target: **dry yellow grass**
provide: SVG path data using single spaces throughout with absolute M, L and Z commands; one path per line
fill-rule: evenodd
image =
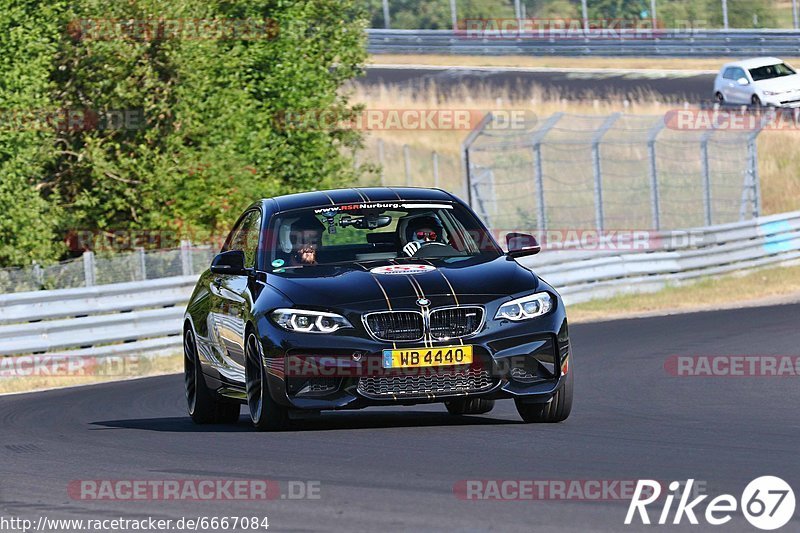
M 591 301 L 586 303 L 569 306 L 568 313 L 571 322 L 575 323 L 640 316 L 645 314 L 673 313 L 706 310 L 723 307 L 741 307 L 762 304 L 785 303 L 789 301 L 800 301 L 800 265 L 755 270 L 744 274 L 730 275 L 713 278 L 705 278 L 693 283 L 669 287 L 655 293 L 633 294 Z
M 74 375 L 46 375 L 42 371 L 39 375 L 8 377 L 0 377 L 0 393 L 14 393 L 115 381 L 142 377 L 172 374 L 183 371 L 183 358 L 182 353 L 160 357 L 125 358 L 109 365 L 101 364 L 97 367 L 92 366 L 92 371 L 82 375 L 78 373 Z M 28 366 L 22 372 L 27 372 Z
M 630 57 L 619 58 L 609 57 L 542 57 L 520 56 L 478 56 L 456 55 L 403 55 L 377 54 L 370 57 L 369 64 L 413 65 L 450 66 L 522 67 L 543 68 L 580 68 L 603 69 L 641 69 L 664 70 L 718 70 L 722 64 L 736 59 L 731 57 L 690 59 L 688 58 L 652 58 Z M 781 58 L 792 64 L 800 65 L 800 58 Z

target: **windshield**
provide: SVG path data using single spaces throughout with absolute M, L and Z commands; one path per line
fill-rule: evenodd
M 749 69 L 750 74 L 754 82 L 763 80 L 792 75 L 796 72 L 785 63 L 774 64 L 756 68 Z
M 454 257 L 467 257 L 484 254 L 498 255 L 502 253 L 488 233 L 470 212 L 458 204 L 442 203 L 437 204 L 403 201 L 396 203 L 370 203 L 295 210 L 279 214 L 272 218 L 267 240 L 267 263 L 275 269 L 344 263 L 409 258 L 444 259 Z

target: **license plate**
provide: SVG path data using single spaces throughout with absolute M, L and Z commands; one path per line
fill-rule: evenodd
M 390 349 L 383 350 L 383 368 L 407 368 L 460 365 L 471 364 L 473 360 L 473 347 L 469 345 L 462 346 L 444 346 L 432 348 Z

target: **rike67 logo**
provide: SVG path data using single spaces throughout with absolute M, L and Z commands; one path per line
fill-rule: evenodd
M 731 521 L 738 508 L 751 525 L 762 530 L 776 530 L 787 524 L 793 517 L 796 504 L 794 492 L 788 483 L 780 478 L 772 476 L 762 476 L 750 482 L 745 488 L 739 500 L 729 494 L 722 494 L 708 501 L 704 513 L 700 511 L 701 505 L 708 495 L 700 495 L 690 501 L 694 479 L 689 479 L 685 483 L 674 481 L 668 485 L 669 492 L 666 497 L 656 523 L 662 525 L 669 523 L 676 525 L 681 523 L 684 517 L 690 524 L 699 525 L 698 515 L 711 525 L 722 525 Z M 624 523 L 630 526 L 637 515 L 642 524 L 651 524 L 651 520 L 647 507 L 661 498 L 662 486 L 657 480 L 638 480 Z M 673 504 L 677 498 L 678 502 L 673 511 Z

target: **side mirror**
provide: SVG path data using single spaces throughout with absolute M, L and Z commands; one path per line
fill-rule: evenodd
M 738 85 L 743 86 L 749 85 L 749 82 L 746 77 L 742 77 L 736 80 Z
M 506 235 L 506 240 L 508 249 L 507 256 L 513 258 L 521 257 L 538 254 L 541 250 L 541 247 L 533 236 L 528 234 L 511 232 Z
M 227 275 L 246 275 L 250 272 L 245 267 L 245 255 L 243 251 L 239 250 L 230 250 L 232 251 L 223 252 L 217 255 L 212 262 L 211 269 L 211 273 Z

